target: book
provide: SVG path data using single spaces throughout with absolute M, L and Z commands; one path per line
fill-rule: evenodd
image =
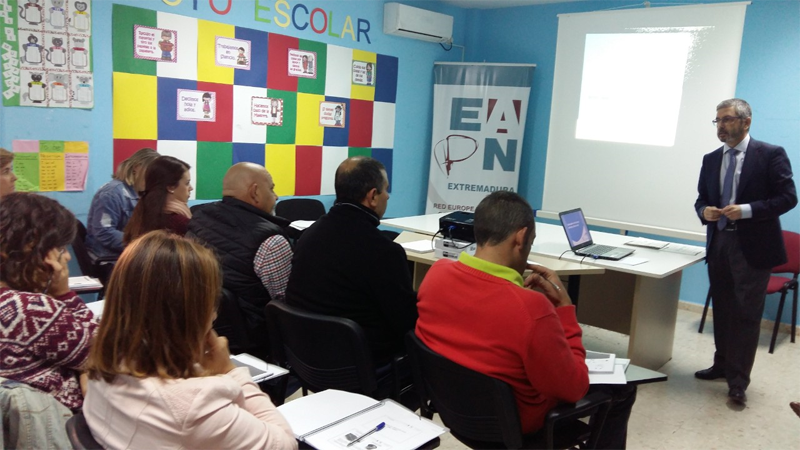
M 259 383 L 264 381 L 282 376 L 288 374 L 288 370 L 279 366 L 273 365 L 247 353 L 241 353 L 236 355 L 231 355 L 231 359 L 234 365 L 238 367 L 247 367 L 249 370 L 252 378 L 255 383 Z
M 288 402 L 278 408 L 291 427 L 297 439 L 319 450 L 340 450 L 344 449 L 369 450 L 390 449 L 394 450 L 415 449 L 445 433 L 447 429 L 417 415 L 403 406 L 389 399 L 380 401 L 363 395 L 330 389 Z M 358 440 L 362 436 L 374 429 L 381 423 L 386 424 L 380 430 Z
M 590 373 L 613 373 L 614 369 L 616 356 L 612 353 L 606 353 L 590 351 L 586 350 L 586 357 L 585 361 Z

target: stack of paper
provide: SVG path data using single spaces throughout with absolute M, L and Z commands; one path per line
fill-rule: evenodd
M 590 373 L 613 373 L 614 370 L 616 355 L 611 353 L 605 353 L 590 351 L 586 350 L 586 359 L 585 361 Z
M 101 289 L 103 286 L 98 279 L 86 276 L 80 276 L 78 277 L 69 277 L 68 281 L 69 289 L 74 290 Z
M 399 244 L 405 249 L 409 251 L 420 253 L 426 253 L 434 251 L 434 249 L 431 240 L 425 239 L 426 240 L 421 240 L 409 242 Z

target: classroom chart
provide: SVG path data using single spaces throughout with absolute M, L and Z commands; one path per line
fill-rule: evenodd
M 13 140 L 12 144 L 14 171 L 17 178 L 15 185 L 16 190 L 22 192 L 81 191 L 85 189 L 89 165 L 88 142 L 81 141 Z
M 115 166 L 140 148 L 149 147 L 164 155 L 177 157 L 191 166 L 194 199 L 220 199 L 222 178 L 232 164 L 245 161 L 265 165 L 272 175 L 279 196 L 334 194 L 334 173 L 340 162 L 353 155 L 370 156 L 384 163 L 391 183 L 398 65 L 396 57 L 173 14 L 114 4 L 113 9 L 113 129 Z
M 92 4 L 90 0 L 0 0 L 1 31 L 0 36 L 0 58 L 2 62 L 2 94 L 4 106 L 20 106 L 91 109 L 94 105 L 94 84 L 92 68 L 92 47 L 91 36 Z

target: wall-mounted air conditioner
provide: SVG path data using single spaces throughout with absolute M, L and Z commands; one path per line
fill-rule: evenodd
M 440 43 L 452 43 L 453 17 L 448 15 L 391 2 L 384 5 L 384 15 L 383 32 L 387 34 Z

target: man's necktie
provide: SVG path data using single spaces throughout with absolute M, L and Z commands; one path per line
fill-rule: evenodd
M 729 163 L 725 175 L 723 183 L 723 189 L 721 199 L 721 208 L 728 206 L 731 200 L 733 183 L 734 174 L 736 167 L 736 159 L 735 159 L 737 150 L 733 149 L 728 149 L 729 157 Z M 717 228 L 720 230 L 724 229 L 727 224 L 728 220 L 723 214 L 717 222 Z

